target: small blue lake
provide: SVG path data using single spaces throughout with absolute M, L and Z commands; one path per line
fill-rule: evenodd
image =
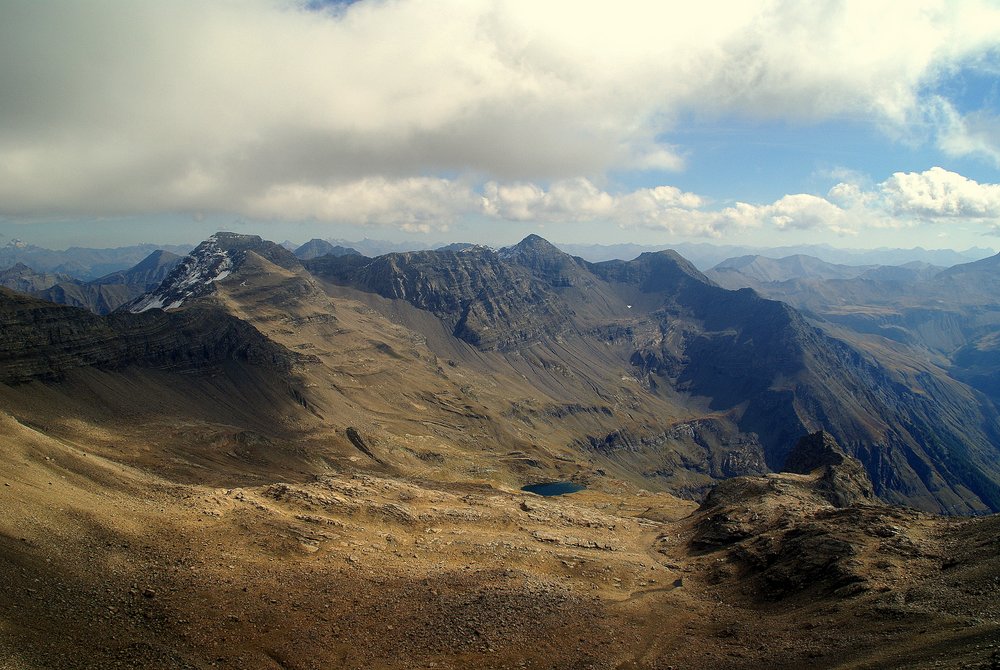
M 569 481 L 542 483 L 529 485 L 522 487 L 521 491 L 531 492 L 543 496 L 557 496 L 577 492 L 585 489 L 586 487 L 580 484 Z

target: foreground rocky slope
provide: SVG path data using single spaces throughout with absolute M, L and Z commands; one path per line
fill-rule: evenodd
M 0 388 L 0 400 L 17 414 L 0 413 L 0 504 L 8 511 L 0 522 L 0 646 L 0 663 L 11 668 L 517 668 L 773 668 L 939 667 L 992 668 L 997 659 L 1000 624 L 996 517 L 958 521 L 872 503 L 865 498 L 838 508 L 816 487 L 830 470 L 733 480 L 714 492 L 699 510 L 688 502 L 610 482 L 573 496 L 548 499 L 480 482 L 448 482 L 366 471 L 364 461 L 346 469 L 317 469 L 310 477 L 248 480 L 240 459 L 218 455 L 211 468 L 194 467 L 203 456 L 180 448 L 191 433 L 141 430 L 129 435 L 81 420 L 68 432 Z M 173 450 L 170 469 L 154 463 L 139 434 L 160 450 Z M 237 441 L 219 449 L 239 452 Z

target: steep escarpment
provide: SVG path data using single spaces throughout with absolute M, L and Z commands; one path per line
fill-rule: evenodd
M 59 306 L 0 288 L 0 383 L 16 384 L 34 380 L 57 380 L 76 368 L 92 367 L 115 370 L 133 366 L 182 371 L 204 370 L 228 361 L 240 361 L 287 372 L 299 357 L 270 341 L 248 324 L 220 311 L 206 307 L 170 314 L 158 311 L 136 315 L 122 314 L 100 317 L 78 308 Z
M 572 310 L 545 285 L 535 280 L 526 270 L 505 262 L 494 251 L 481 247 L 474 247 L 461 251 L 429 251 L 388 254 L 362 264 L 354 258 L 331 269 L 323 278 L 393 299 L 404 300 L 421 309 L 431 312 L 447 323 L 454 336 L 483 349 L 509 350 L 562 332 L 569 326 Z
M 0 380 L 4 383 L 18 383 L 35 379 L 57 378 L 69 369 L 88 366 L 106 367 L 119 364 L 121 349 L 117 335 L 104 319 L 80 309 L 60 306 L 5 289 L 0 289 Z

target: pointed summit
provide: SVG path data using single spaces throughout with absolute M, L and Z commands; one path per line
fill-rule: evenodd
M 568 256 L 554 245 L 538 235 L 534 234 L 530 234 L 519 242 L 514 245 L 500 249 L 498 254 L 502 259 L 517 261 L 521 259 L 544 257 L 553 258 L 563 256 Z
M 543 238 L 535 234 L 531 234 L 515 245 L 501 249 L 498 253 L 499 257 L 506 261 L 529 269 L 536 277 L 545 281 L 553 287 L 577 286 L 584 282 L 583 269 L 583 261 L 564 252 Z
M 200 244 L 177 264 L 167 277 L 152 291 L 123 306 L 123 310 L 138 313 L 153 309 L 170 309 L 180 307 L 185 301 L 212 293 L 216 282 L 222 281 L 239 268 L 248 253 L 252 252 L 286 269 L 299 269 L 302 265 L 288 249 L 255 235 L 246 235 L 228 232 L 218 232 Z
M 561 253 L 555 246 L 537 234 L 530 234 L 514 246 L 523 250 L 532 249 L 538 251 L 544 250 L 549 252 L 549 250 Z
M 595 264 L 592 267 L 595 273 L 610 282 L 636 286 L 644 293 L 659 293 L 676 294 L 687 291 L 701 291 L 706 287 L 717 287 L 717 285 L 702 273 L 690 262 L 674 250 L 670 249 L 656 252 L 647 252 L 630 261 L 613 260 Z

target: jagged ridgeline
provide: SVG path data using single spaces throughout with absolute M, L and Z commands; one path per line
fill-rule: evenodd
M 499 251 L 476 246 L 368 257 L 335 251 L 311 258 L 323 245 L 314 244 L 297 255 L 258 237 L 219 232 L 180 261 L 157 287 L 128 304 L 106 320 L 60 312 L 60 319 L 81 324 L 85 341 L 116 340 L 124 353 L 132 350 L 133 319 L 144 318 L 167 330 L 175 320 L 188 333 L 204 320 L 218 339 L 235 345 L 244 335 L 254 343 L 243 358 L 248 362 L 296 360 L 279 372 L 303 392 L 301 407 L 322 420 L 309 430 L 357 428 L 375 457 L 372 467 L 474 469 L 508 481 L 540 480 L 565 475 L 587 478 L 611 476 L 697 498 L 719 479 L 779 470 L 801 435 L 823 429 L 864 465 L 877 495 L 886 501 L 951 513 L 1000 511 L 1000 418 L 990 400 L 960 382 L 928 372 L 916 378 L 812 327 L 796 309 L 748 290 L 722 289 L 673 251 L 644 254 L 633 260 L 590 263 L 563 253 L 537 235 Z M 18 379 L 53 377 L 25 362 L 16 365 Z M 415 433 L 445 447 L 433 452 L 413 445 Z M 82 343 L 73 360 L 102 365 Z M 59 352 L 61 344 L 50 333 L 47 346 Z

